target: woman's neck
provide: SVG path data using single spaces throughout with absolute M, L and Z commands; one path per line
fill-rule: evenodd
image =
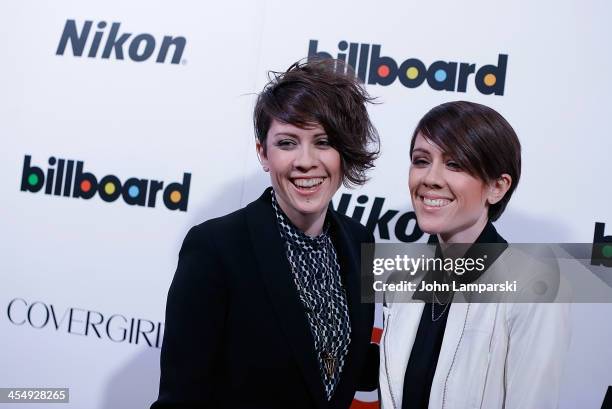
M 321 213 L 312 213 L 304 214 L 296 211 L 285 205 L 281 198 L 276 196 L 279 205 L 281 209 L 290 221 L 301 231 L 308 236 L 315 237 L 322 233 L 327 211 L 327 207 Z
M 488 220 L 488 216 L 487 212 L 483 212 L 483 213 L 475 223 L 471 226 L 466 229 L 456 232 L 446 233 L 437 235 L 440 244 L 448 244 L 463 243 L 470 244 L 474 243 L 483 231 L 487 224 Z

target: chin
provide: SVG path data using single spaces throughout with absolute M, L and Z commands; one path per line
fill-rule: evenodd
M 419 218 L 417 214 L 417 223 L 420 229 L 425 233 L 433 235 L 434 234 L 439 234 L 444 232 L 443 224 L 439 221 L 427 220 L 422 220 L 425 218 Z
M 323 203 L 319 200 L 315 200 L 311 203 L 307 203 L 303 200 L 294 202 L 296 203 L 295 210 L 302 214 L 306 215 L 315 214 L 319 214 L 323 212 L 327 209 L 328 203 Z

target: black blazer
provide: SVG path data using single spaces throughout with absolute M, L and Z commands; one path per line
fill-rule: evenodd
M 376 389 L 378 375 L 377 354 L 370 342 L 375 305 L 360 303 L 360 243 L 373 241 L 373 237 L 357 222 L 330 209 L 327 216 L 331 219 L 330 233 L 338 255 L 343 283 L 346 289 L 352 330 L 350 347 L 340 380 L 331 401 L 327 402 L 309 324 L 297 292 L 273 210 L 268 188 L 260 198 L 240 210 L 220 218 L 209 220 L 191 229 L 185 239 L 180 252 L 178 266 L 168 294 L 164 339 L 161 354 L 161 373 L 159 398 L 150 408 L 279 408 L 288 409 L 311 408 L 349 408 L 358 385 L 367 390 Z

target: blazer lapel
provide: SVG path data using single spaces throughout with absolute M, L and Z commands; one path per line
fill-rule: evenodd
M 269 200 L 270 191 L 268 188 L 259 199 L 247 206 L 247 221 L 251 242 L 254 249 L 258 267 L 284 333 L 302 372 L 306 383 L 318 407 L 324 407 L 327 402 L 316 355 L 314 347 L 314 343 L 306 313 L 299 297 L 292 275 L 290 266 L 285 254 L 285 248 L 278 229 L 274 213 Z
M 460 347 L 470 308 L 470 304 L 464 302 L 458 303 L 456 302 L 451 304 L 439 357 L 437 364 L 435 373 L 431 388 L 429 408 L 433 409 L 442 408 L 445 400 L 446 388 L 445 384 L 453 365 L 455 359 L 455 355 Z M 447 407 L 457 407 L 451 402 L 447 402 Z
M 342 281 L 346 292 L 351 328 L 351 342 L 340 379 L 331 402 L 335 404 L 337 400 L 342 400 L 345 394 L 342 392 L 348 387 L 353 389 L 361 373 L 362 361 L 367 351 L 358 349 L 359 346 L 368 345 L 371 334 L 363 331 L 363 322 L 361 298 L 360 254 L 358 249 L 350 243 L 356 239 L 351 237 L 340 221 L 338 215 L 333 211 L 328 211 L 332 224 L 332 239 L 337 253 Z
M 333 223 L 333 233 L 334 243 L 338 257 L 341 275 L 346 292 L 352 331 L 354 335 L 361 324 L 361 314 L 358 312 L 361 306 L 360 279 L 360 254 L 355 252 L 355 248 L 350 246 L 351 239 L 341 223 L 340 222 L 336 213 L 332 211 L 330 213 Z

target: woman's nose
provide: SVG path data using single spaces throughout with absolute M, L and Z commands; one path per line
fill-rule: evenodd
M 426 186 L 438 188 L 444 185 L 443 178 L 443 170 L 439 165 L 435 164 L 431 164 L 427 169 L 423 179 L 423 182 Z
M 317 161 L 316 154 L 313 149 L 307 146 L 304 146 L 299 149 L 297 157 L 295 158 L 294 165 L 297 168 L 301 170 L 306 171 L 316 166 Z

